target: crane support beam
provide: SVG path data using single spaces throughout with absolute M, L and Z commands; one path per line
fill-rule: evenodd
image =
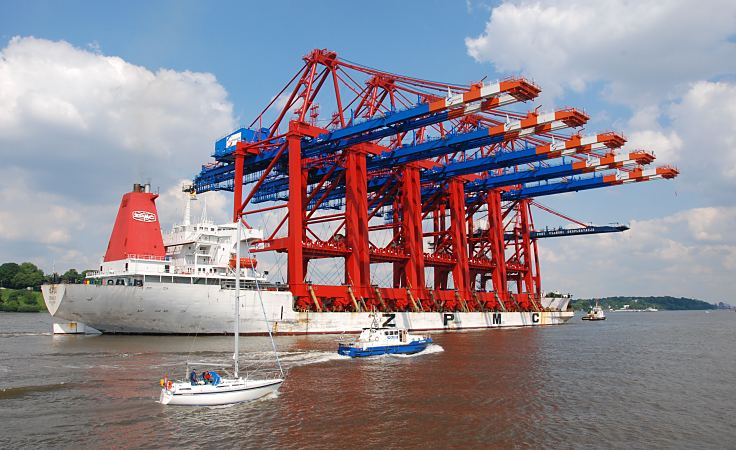
M 659 167 L 650 169 L 637 169 L 631 172 L 624 172 L 616 171 L 616 173 L 607 175 L 597 175 L 585 178 L 581 177 L 573 177 L 568 180 L 545 184 L 541 184 L 533 186 L 527 186 L 517 189 L 504 192 L 502 199 L 505 201 L 517 200 L 523 198 L 536 197 L 613 186 L 629 183 L 646 181 L 658 179 L 671 179 L 677 176 L 679 172 L 675 169 L 670 167 Z
M 494 155 L 451 164 L 440 168 L 427 170 L 422 173 L 423 182 L 442 179 L 506 167 L 605 148 L 615 148 L 625 142 L 622 137 L 614 133 L 606 133 L 590 136 L 574 136 L 568 140 L 549 145 L 545 145 L 498 153 Z M 411 163 L 457 151 L 460 142 L 464 142 L 468 149 L 476 145 L 487 145 L 492 142 L 481 136 L 489 137 L 490 129 L 485 128 L 473 132 L 453 135 L 448 138 L 410 146 L 406 146 L 388 153 L 401 160 L 392 162 L 391 166 Z M 274 179 L 271 184 L 263 187 L 264 195 L 255 199 L 256 202 L 286 199 L 285 179 Z M 386 154 L 367 160 L 368 170 L 381 168 L 389 156 Z M 501 143 L 516 136 L 517 131 L 511 131 L 491 136 L 495 143 Z M 375 191 L 387 181 L 387 177 L 376 177 L 371 179 L 368 189 L 369 192 Z M 567 126 L 565 121 L 553 119 L 552 114 L 547 115 L 551 122 L 542 119 L 541 126 L 552 124 L 554 129 Z M 558 117 L 566 117 L 568 122 L 572 123 L 576 115 L 572 110 L 563 110 Z M 329 198 L 338 198 L 344 195 L 343 189 L 336 189 Z M 504 126 L 523 133 L 528 132 L 527 128 L 519 129 L 512 124 Z
M 306 190 L 302 183 L 301 170 L 301 137 L 293 131 L 288 138 L 289 156 L 288 161 L 289 171 L 296 175 L 289 178 L 289 188 L 290 194 L 288 202 L 288 252 L 287 273 L 288 283 L 292 288 L 295 295 L 304 295 L 305 266 L 303 249 L 304 231 L 304 206 L 302 200 Z
M 603 157 L 552 166 L 536 166 L 531 169 L 505 173 L 500 175 L 495 175 L 471 183 L 466 187 L 466 192 L 484 191 L 495 188 L 558 178 L 604 170 L 615 169 L 649 163 L 654 160 L 654 156 L 650 153 L 640 151 L 627 154 L 615 155 L 610 155 Z
M 346 212 L 345 216 L 347 245 L 350 250 L 346 258 L 345 282 L 363 295 L 370 284 L 370 265 L 368 219 L 367 184 L 367 177 L 365 157 L 365 153 L 353 148 L 347 151 L 346 178 L 345 182 L 346 188 Z
M 429 159 L 456 152 L 504 142 L 540 133 L 550 132 L 570 127 L 577 127 L 583 125 L 589 118 L 583 113 L 573 109 L 566 109 L 550 113 L 542 114 L 531 113 L 524 119 L 490 127 L 481 127 L 474 131 L 449 135 L 441 139 L 434 140 L 419 144 L 404 146 L 395 150 L 389 151 L 372 159 L 369 166 L 375 168 L 404 164 L 425 159 Z
M 536 239 L 585 235 L 610 233 L 623 232 L 629 230 L 629 227 L 624 225 L 604 226 L 594 226 L 590 226 L 573 228 L 556 228 L 531 231 L 530 236 L 532 239 Z M 513 238 L 513 233 L 504 233 L 504 240 L 509 240 Z
M 321 153 L 331 153 L 356 144 L 380 139 L 398 133 L 402 133 L 482 111 L 507 105 L 519 101 L 525 101 L 536 97 L 540 91 L 537 87 L 522 78 L 482 86 L 465 93 L 453 95 L 427 103 L 422 103 L 406 110 L 385 113 L 383 117 L 371 119 L 324 134 L 304 144 L 305 156 L 311 157 Z
M 241 221 L 244 213 L 282 215 L 252 251 L 287 253 L 287 283 L 298 311 L 540 311 L 541 290 L 538 239 L 625 231 L 626 226 L 589 226 L 536 203 L 535 197 L 678 176 L 675 167 L 645 168 L 655 157 L 646 151 L 622 152 L 625 138 L 613 132 L 584 136 L 576 130 L 589 120 L 585 113 L 572 107 L 542 114 L 519 104 L 537 97 L 541 89 L 520 77 L 495 83 L 445 84 L 382 71 L 340 59 L 335 52 L 317 48 L 303 58 L 303 65 L 251 124 L 216 141 L 212 163 L 203 166 L 191 187 L 195 193 L 220 190 L 233 191 L 233 219 Z M 575 228 L 536 228 L 532 211 L 535 207 L 576 224 Z M 333 284 L 317 284 L 331 276 L 318 269 L 327 257 L 341 260 Z M 389 264 L 393 269 L 393 275 L 371 280 L 372 264 Z M 319 114 L 325 104 L 338 108 L 327 115 Z M 488 216 L 487 229 L 478 223 Z M 288 133 L 279 132 L 288 122 Z M 264 126 L 267 117 L 277 118 Z

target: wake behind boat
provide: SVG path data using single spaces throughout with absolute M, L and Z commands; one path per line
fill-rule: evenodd
M 340 343 L 338 347 L 338 354 L 353 357 L 360 357 L 373 356 L 387 354 L 413 354 L 418 353 L 426 349 L 428 345 L 433 342 L 430 336 L 421 336 L 409 334 L 407 330 L 388 327 L 379 327 L 377 317 L 374 313 L 372 326 L 363 329 L 357 340 L 350 342 Z

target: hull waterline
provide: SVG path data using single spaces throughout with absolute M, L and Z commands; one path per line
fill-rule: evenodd
M 171 389 L 162 388 L 160 396 L 160 403 L 164 405 L 181 406 L 217 406 L 241 403 L 255 400 L 277 392 L 283 382 L 282 378 L 273 380 L 241 380 L 230 385 L 224 383 L 218 386 L 193 386 L 188 383 L 175 383 Z
M 142 286 L 116 286 L 73 284 L 43 285 L 42 289 L 49 312 L 57 319 L 81 323 L 105 333 L 152 334 L 231 334 L 234 327 L 232 311 L 234 291 L 219 286 L 153 283 Z M 409 330 L 451 330 L 555 325 L 564 324 L 573 317 L 573 311 L 541 311 L 537 312 L 389 312 L 380 314 L 381 325 L 400 327 Z M 292 310 L 292 294 L 287 291 L 266 291 L 261 293 L 270 329 L 274 334 L 359 333 L 371 319 L 371 312 L 302 312 Z M 262 335 L 268 332 L 256 291 L 241 291 L 240 335 Z

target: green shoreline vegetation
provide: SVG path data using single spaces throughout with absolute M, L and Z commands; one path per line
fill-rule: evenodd
M 701 300 L 681 297 L 663 296 L 638 297 L 630 296 L 615 296 L 595 299 L 577 299 L 572 301 L 572 306 L 574 310 L 588 310 L 598 301 L 600 306 L 605 310 L 615 309 L 643 310 L 649 308 L 654 308 L 658 310 L 703 310 L 718 309 L 723 303 L 716 305 Z
M 17 263 L 10 262 L 0 265 L 0 311 L 7 312 L 39 312 L 47 310 L 40 291 L 40 286 L 46 282 L 52 282 L 81 283 L 84 278 L 85 272 L 80 273 L 75 269 L 70 269 L 62 275 L 54 274 L 46 274 L 34 264 L 29 262 Z
M 47 310 L 40 292 L 25 289 L 21 290 L 2 288 L 0 291 L 0 312 L 39 312 Z

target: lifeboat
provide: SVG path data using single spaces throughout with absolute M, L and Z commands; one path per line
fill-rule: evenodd
M 257 266 L 257 260 L 254 258 L 243 257 L 245 258 L 240 258 L 240 264 L 241 268 L 255 269 Z M 236 266 L 236 258 L 232 257 L 229 262 L 230 267 L 234 269 Z

